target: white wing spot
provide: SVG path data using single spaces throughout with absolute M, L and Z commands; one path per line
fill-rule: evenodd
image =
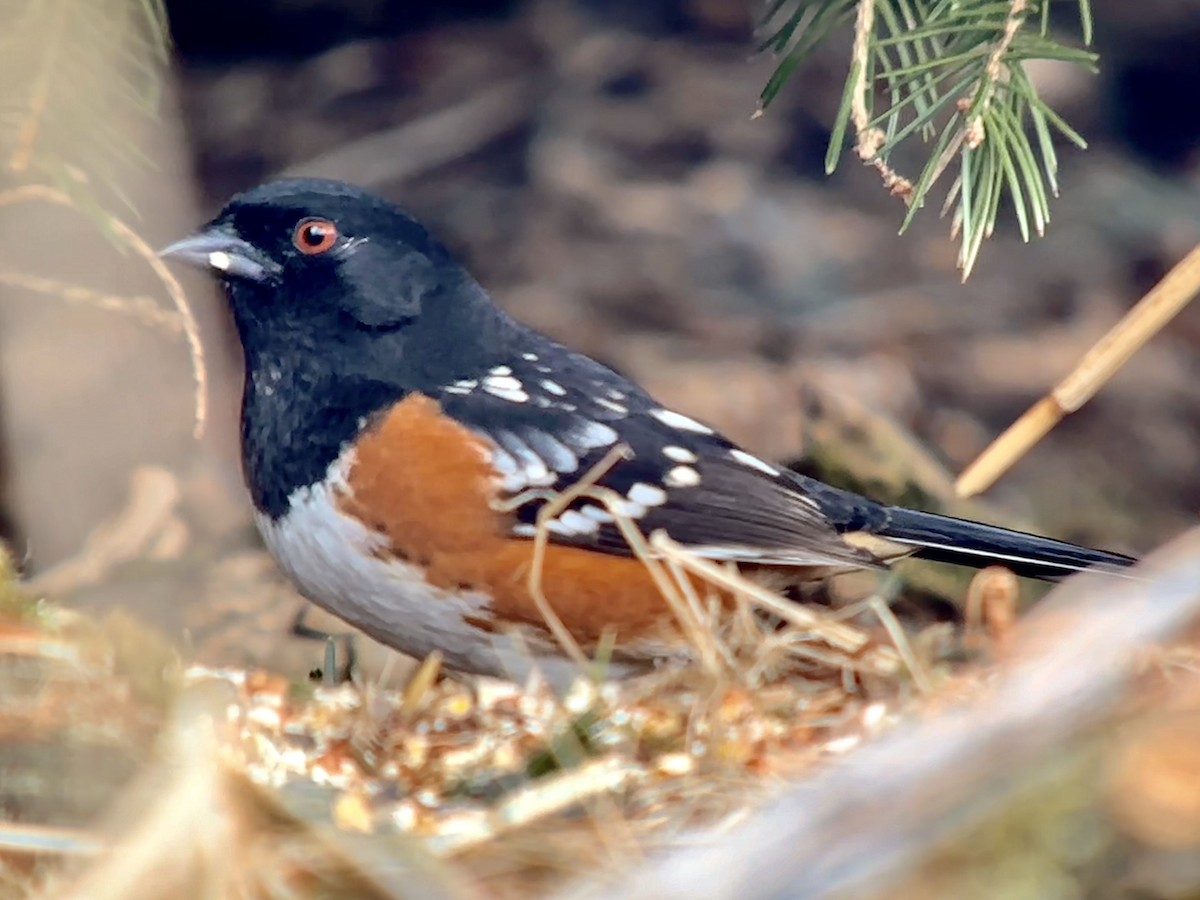
M 729 451 L 731 457 L 741 464 L 758 470 L 771 476 L 777 476 L 780 474 L 779 470 L 757 457 L 740 449 L 734 449 Z
M 510 375 L 500 374 L 493 374 L 486 377 L 483 381 L 483 389 L 498 398 L 520 403 L 529 401 L 529 395 L 525 392 L 522 382 L 518 379 Z
M 713 434 L 712 429 L 689 417 L 674 411 L 665 409 L 651 410 L 651 415 L 662 423 L 674 428 L 701 434 Z
M 223 272 L 227 272 L 233 263 L 228 253 L 221 251 L 212 251 L 208 257 L 209 265 L 216 270 Z
M 512 526 L 512 534 L 523 537 L 536 537 L 537 529 L 535 525 L 526 523 L 517 523 Z
M 552 473 L 538 453 L 516 435 L 506 430 L 496 433 L 495 439 L 514 462 L 515 473 L 507 477 L 504 483 L 505 488 L 509 490 L 519 490 L 527 486 L 549 486 L 557 480 L 557 473 Z M 504 469 L 494 461 L 498 471 L 505 475 Z
M 522 390 L 515 390 L 499 388 L 485 384 L 484 389 L 489 393 L 497 398 L 516 403 L 523 403 L 529 401 L 529 395 Z
M 524 435 L 524 440 L 554 470 L 563 474 L 570 474 L 578 469 L 579 461 L 575 453 L 554 435 L 538 430 L 531 430 Z
M 491 458 L 491 465 L 501 477 L 500 484 L 502 490 L 515 493 L 526 487 L 526 478 L 521 467 L 513 456 L 499 447 L 494 447 Z
M 521 353 L 522 359 L 529 361 L 537 361 L 538 359 L 537 354 L 531 352 Z
M 634 503 L 647 507 L 663 505 L 667 499 L 667 492 L 660 487 L 642 482 L 636 482 L 627 493 L 628 499 Z
M 519 379 L 510 375 L 490 375 L 484 379 L 484 384 L 485 388 L 494 388 L 502 390 L 523 390 L 523 384 Z
M 674 445 L 669 445 L 663 448 L 663 454 L 670 460 L 681 463 L 696 463 L 698 458 L 695 453 L 682 447 Z
M 569 434 L 568 440 L 582 449 L 595 449 L 609 446 L 616 442 L 618 435 L 616 430 L 605 424 L 589 420 L 585 422 Z
M 646 507 L 634 502 L 618 499 L 613 502 L 614 510 L 619 514 L 630 519 L 638 519 L 645 515 L 646 511 Z
M 699 473 L 696 469 L 686 466 L 680 465 L 669 470 L 664 479 L 665 484 L 670 487 L 690 487 L 698 485 L 701 480 Z
M 595 532 L 598 526 L 596 522 L 576 510 L 566 510 L 556 518 L 557 524 L 561 525 L 570 534 L 585 534 Z M 556 523 L 551 522 L 551 527 Z
M 623 415 L 628 413 L 627 407 L 615 402 L 602 398 L 594 398 L 597 405 Z
M 478 385 L 477 381 L 473 379 L 460 379 L 443 388 L 444 391 L 454 394 L 467 395 L 471 393 Z
M 563 396 L 566 394 L 566 390 L 556 382 L 552 380 L 547 379 L 540 382 L 540 386 L 549 393 L 559 396 Z
M 511 376 L 512 372 L 511 368 L 502 364 L 490 370 L 489 374 L 493 376 Z
M 587 517 L 598 523 L 610 523 L 614 521 L 613 517 L 606 509 L 596 506 L 588 505 L 581 507 L 580 512 Z

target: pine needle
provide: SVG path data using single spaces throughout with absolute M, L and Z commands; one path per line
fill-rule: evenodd
M 760 115 L 817 45 L 832 39 L 844 25 L 853 24 L 848 73 L 825 161 L 827 173 L 836 169 L 851 131 L 855 155 L 878 171 L 883 186 L 909 207 L 899 230 L 905 231 L 937 183 L 951 174 L 942 213 L 951 217 L 951 235 L 960 243 L 958 263 L 965 280 L 972 270 L 985 240 L 993 234 L 1002 208 L 1011 207 L 1023 239 L 1042 234 L 1049 215 L 1047 196 L 1057 193 L 1057 161 L 1053 145 L 1053 131 L 1082 147 L 1084 140 L 1043 102 L 1024 68 L 1031 61 L 1054 60 L 1095 70 L 1096 55 L 1047 36 L 1049 0 L 783 0 L 770 6 L 762 27 L 771 34 L 760 45 L 781 59 L 760 97 Z M 891 155 L 914 136 L 930 144 L 926 163 L 915 178 L 893 169 Z M 1088 0 L 1080 0 L 1080 39 L 1085 47 L 1092 37 Z

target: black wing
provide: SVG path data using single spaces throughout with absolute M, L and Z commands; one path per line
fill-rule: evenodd
M 597 484 L 618 494 L 621 511 L 647 535 L 661 528 L 675 540 L 707 558 L 802 566 L 862 567 L 879 564 L 873 555 L 844 541 L 800 478 L 745 452 L 700 422 L 665 408 L 627 380 L 591 360 L 554 345 L 540 344 L 515 360 L 479 376 L 445 386 L 438 397 L 447 413 L 492 443 L 494 461 L 507 494 L 515 496 L 530 488 L 566 489 L 587 474 L 615 445 L 624 444 L 630 454 L 602 474 Z M 580 498 L 547 525 L 552 541 L 625 555 L 631 553 L 609 510 L 595 500 Z M 516 509 L 514 534 L 531 537 L 542 500 L 533 500 Z
M 550 342 L 539 342 L 516 361 L 443 388 L 438 396 L 447 412 L 492 443 L 494 461 L 510 496 L 538 486 L 562 491 L 578 481 L 615 446 L 623 443 L 630 454 L 601 475 L 597 484 L 616 493 L 623 513 L 647 535 L 660 529 L 695 552 L 710 559 L 828 568 L 873 566 L 907 554 L 976 567 L 999 563 L 1030 577 L 1056 579 L 1091 567 L 1115 572 L 1136 562 L 1132 558 L 981 523 L 885 505 L 776 467 L 740 449 L 704 424 L 664 407 L 627 380 L 591 360 Z M 626 555 L 631 552 L 608 510 L 595 500 L 578 499 L 546 525 L 553 541 Z M 516 509 L 514 535 L 532 537 L 541 500 L 533 500 Z

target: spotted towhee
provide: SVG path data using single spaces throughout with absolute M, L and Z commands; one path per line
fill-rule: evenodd
M 1133 563 L 1127 557 L 982 524 L 878 503 L 776 466 L 736 446 L 700 421 L 662 405 L 629 380 L 510 319 L 428 231 L 393 205 L 353 186 L 331 181 L 285 180 L 236 196 L 202 232 L 169 246 L 162 255 L 209 268 L 224 284 L 246 358 L 241 437 L 244 471 L 265 543 L 305 596 L 393 648 L 419 656 L 438 649 L 452 667 L 471 672 L 503 674 L 496 636 L 515 628 L 547 666 L 558 654 L 528 587 L 536 517 L 546 494 L 518 505 L 504 502 L 533 488 L 562 492 L 621 444 L 628 453 L 599 479 L 618 499 L 618 511 L 648 534 L 660 529 L 704 559 L 738 562 L 778 586 L 913 555 L 972 566 L 1000 563 L 1023 575 L 1051 579 L 1091 567 L 1114 569 Z M 672 615 L 642 563 L 634 558 L 606 506 L 579 498 L 549 522 L 542 586 L 558 616 L 583 647 L 594 646 L 606 630 L 615 633 L 615 672 L 685 652 Z

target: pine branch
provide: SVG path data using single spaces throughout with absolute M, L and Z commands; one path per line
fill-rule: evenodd
M 941 210 L 952 218 L 952 235 L 960 241 L 959 264 L 965 278 L 970 274 L 984 240 L 991 235 L 1002 209 L 1011 209 L 1023 239 L 1042 234 L 1049 219 L 1049 198 L 1058 193 L 1056 135 L 1084 148 L 1086 142 L 1042 101 L 1024 66 L 1031 60 L 1056 60 L 1095 70 L 1095 54 L 1054 40 L 1049 33 L 1049 5 L 1065 0 L 775 0 L 765 13 L 764 28 L 773 31 L 761 47 L 780 56 L 780 63 L 761 94 L 760 114 L 815 47 L 849 24 L 853 30 L 849 70 L 826 159 L 826 170 L 832 173 L 844 152 L 847 131 L 852 131 L 854 154 L 877 170 L 885 186 L 909 206 L 900 231 L 907 228 L 935 185 L 956 167 Z M 896 148 L 916 136 L 928 145 L 927 161 L 914 180 L 896 171 L 889 162 Z M 1071 0 L 1079 9 L 1080 40 L 1085 47 L 1091 38 L 1090 0 Z

